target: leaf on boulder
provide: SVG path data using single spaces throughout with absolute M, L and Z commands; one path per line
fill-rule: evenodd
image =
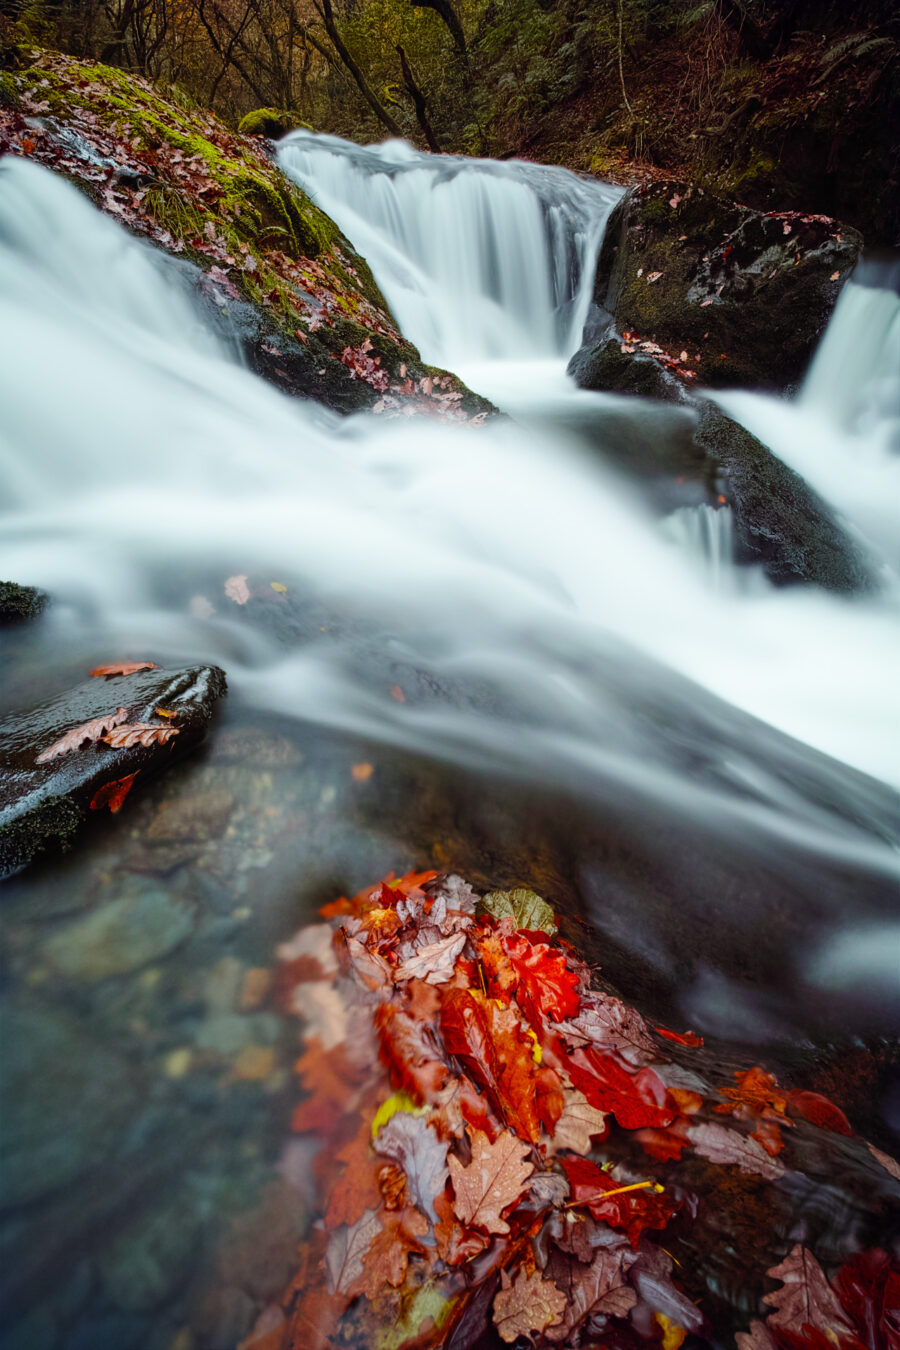
M 517 888 L 510 891 L 497 891 L 485 895 L 478 905 L 478 913 L 499 921 L 505 917 L 511 918 L 516 929 L 541 930 L 552 936 L 558 931 L 553 911 L 549 905 L 533 891 L 525 888 Z
M 647 1025 L 638 1012 L 614 997 L 592 990 L 582 996 L 580 1008 L 576 1017 L 561 1024 L 559 1029 L 567 1043 L 574 1046 L 592 1044 L 598 1049 L 619 1051 L 636 1064 L 657 1056 L 658 1052 Z
M 414 979 L 421 979 L 430 984 L 434 985 L 448 982 L 452 977 L 456 961 L 466 942 L 466 933 L 458 933 L 420 947 L 415 954 L 397 968 L 393 975 L 395 981 L 399 983 Z
M 115 749 L 126 749 L 139 745 L 148 748 L 155 743 L 163 745 L 180 733 L 180 728 L 172 726 L 161 726 L 154 724 L 135 723 L 130 725 L 119 726 L 108 734 L 101 737 L 104 742 Z
M 501 1338 L 510 1344 L 520 1336 L 530 1336 L 543 1332 L 562 1317 L 566 1304 L 565 1295 L 550 1281 L 545 1280 L 537 1270 L 530 1274 L 521 1268 L 515 1279 L 497 1293 L 493 1307 L 493 1321 Z
M 528 1146 L 510 1132 L 503 1132 L 493 1144 L 481 1131 L 475 1131 L 472 1142 L 472 1162 L 465 1167 L 456 1156 L 450 1155 L 448 1161 L 455 1196 L 454 1209 L 463 1222 L 491 1232 L 504 1234 L 510 1231 L 509 1226 L 501 1216 L 502 1212 L 514 1206 L 522 1195 L 525 1183 L 533 1170 L 532 1164 L 524 1161 L 530 1150 Z
M 781 1263 L 766 1272 L 769 1277 L 783 1282 L 783 1289 L 764 1295 L 764 1303 L 777 1310 L 767 1318 L 768 1326 L 801 1336 L 808 1334 L 807 1328 L 819 1332 L 835 1347 L 843 1342 L 858 1346 L 858 1339 L 816 1258 L 798 1242 Z
M 351 1226 L 344 1225 L 332 1233 L 325 1256 L 325 1263 L 329 1292 L 348 1295 L 357 1292 L 364 1272 L 364 1262 L 372 1244 L 381 1231 L 381 1224 L 375 1210 L 365 1210 L 361 1218 Z
M 501 935 L 497 943 L 491 945 L 490 951 L 498 955 L 502 952 L 497 972 L 507 992 L 515 996 L 533 1024 L 548 1017 L 560 1022 L 579 1011 L 578 976 L 568 968 L 564 954 L 544 940 L 533 940 L 529 934 L 516 933 L 509 935 Z M 486 974 L 494 974 L 489 961 L 484 961 Z
M 105 805 L 109 807 L 111 813 L 115 814 L 119 811 L 129 793 L 139 770 L 120 779 L 109 782 L 101 787 L 91 800 L 90 805 L 90 810 L 101 810 Z
M 876 1161 L 894 1178 L 900 1182 L 900 1163 L 891 1156 L 878 1148 L 867 1141 L 867 1148 Z
M 775 1180 L 784 1175 L 785 1169 L 782 1163 L 771 1156 L 757 1139 L 716 1124 L 704 1123 L 690 1127 L 687 1134 L 697 1153 L 718 1165 L 735 1165 L 744 1173 L 761 1177 L 767 1180 Z
M 148 661 L 138 662 L 117 663 L 96 667 L 90 671 L 90 677 L 104 677 L 108 678 L 120 676 L 126 676 L 142 670 L 157 669 L 155 663 Z
M 415 1208 L 407 1207 L 402 1210 L 382 1212 L 380 1230 L 372 1240 L 365 1255 L 361 1286 L 362 1292 L 371 1302 L 383 1295 L 385 1283 L 395 1288 L 402 1284 L 406 1275 L 410 1251 L 424 1254 L 426 1250 L 418 1240 L 429 1232 L 429 1223 Z
M 575 1331 L 593 1316 L 626 1317 L 637 1302 L 637 1292 L 627 1281 L 627 1273 L 638 1257 L 629 1246 L 597 1249 L 589 1265 L 558 1250 L 551 1257 L 546 1272 L 565 1297 L 565 1308 L 559 1322 L 544 1333 L 551 1342 L 569 1341 Z
M 38 755 L 35 763 L 42 764 L 80 749 L 85 744 L 105 740 L 108 733 L 126 721 L 129 714 L 127 708 L 119 707 L 115 712 L 92 720 L 71 730 Z
M 551 1157 L 561 1150 L 566 1149 L 583 1156 L 589 1152 L 594 1138 L 602 1137 L 608 1133 L 607 1114 L 591 1105 L 583 1093 L 571 1087 L 564 1091 L 563 1108 L 554 1128 L 552 1139 L 546 1150 Z
M 581 1158 L 561 1158 L 560 1162 L 569 1180 L 573 1204 L 586 1207 L 594 1218 L 625 1233 L 633 1247 L 637 1248 L 641 1234 L 646 1228 L 664 1229 L 679 1207 L 662 1192 L 662 1187 L 652 1182 L 620 1183 L 592 1162 Z

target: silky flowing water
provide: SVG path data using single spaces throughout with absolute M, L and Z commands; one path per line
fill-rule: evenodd
M 309 1157 L 287 1140 L 298 1032 L 252 995 L 277 943 L 336 893 L 416 863 L 450 867 L 484 886 L 529 883 L 563 912 L 590 921 L 582 943 L 624 993 L 669 1022 L 694 1026 L 728 1055 L 802 1060 L 816 1046 L 895 1031 L 900 1005 L 900 921 L 897 914 L 898 401 L 898 296 L 864 278 L 846 288 L 803 392 L 792 401 L 729 393 L 720 402 L 812 483 L 872 558 L 882 584 L 867 596 L 836 597 L 813 588 L 777 590 L 732 562 L 730 513 L 688 502 L 661 520 L 606 453 L 624 424 L 656 435 L 655 409 L 636 401 L 576 391 L 564 374 L 588 313 L 594 260 L 617 190 L 554 169 L 431 158 L 399 144 L 364 149 L 299 132 L 281 144 L 280 163 L 330 213 L 369 262 L 405 335 L 509 414 L 477 430 L 367 414 L 345 420 L 267 388 L 202 327 L 177 267 L 133 240 L 47 171 L 7 158 L 0 167 L 0 575 L 48 589 L 55 603 L 40 624 L 4 634 L 0 690 L 5 707 L 26 707 L 76 682 L 102 660 L 216 661 L 231 689 L 207 749 L 145 790 L 60 862 L 43 864 L 4 885 L 1 998 L 10 1094 L 3 1103 L 8 1182 L 0 1216 L 8 1331 L 1 1350 L 229 1350 L 285 1280 L 309 1207 Z M 234 574 L 276 591 L 251 613 L 224 592 Z M 869 1118 L 900 1129 L 900 1093 L 868 1102 Z M 96 914 L 124 901 L 129 923 L 99 929 Z M 823 1224 L 852 1224 L 823 1200 Z M 168 915 L 151 933 L 133 915 Z

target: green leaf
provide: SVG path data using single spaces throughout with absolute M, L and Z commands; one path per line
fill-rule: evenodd
M 450 1316 L 459 1298 L 468 1296 L 468 1290 L 449 1299 L 439 1291 L 436 1282 L 432 1281 L 421 1286 L 411 1300 L 403 1320 L 380 1331 L 376 1343 L 377 1350 L 400 1350 L 403 1345 L 417 1336 L 428 1320 L 433 1321 L 435 1328 L 440 1329 Z
M 505 917 L 511 917 L 517 927 L 532 930 L 541 930 L 552 936 L 557 932 L 554 913 L 548 904 L 534 892 L 525 888 L 517 888 L 510 891 L 493 892 L 483 897 L 478 907 L 478 913 L 499 920 Z

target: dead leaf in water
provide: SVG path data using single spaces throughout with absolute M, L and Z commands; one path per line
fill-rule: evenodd
M 118 812 L 129 792 L 139 771 L 103 785 L 94 796 L 90 803 L 90 810 L 99 810 L 108 805 L 112 815 Z
M 97 667 L 90 671 L 91 677 L 104 677 L 109 678 L 119 676 L 126 676 L 142 670 L 157 669 L 155 663 L 148 661 L 141 662 L 116 663 Z
M 36 757 L 36 764 L 42 764 L 80 749 L 86 743 L 92 743 L 106 739 L 106 734 L 128 719 L 128 709 L 120 707 L 115 713 L 102 716 L 71 730 Z

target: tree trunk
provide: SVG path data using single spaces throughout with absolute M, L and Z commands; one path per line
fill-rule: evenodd
M 378 100 L 339 34 L 334 17 L 331 0 L 312 0 L 322 18 L 329 36 L 342 60 L 356 83 L 363 97 L 374 113 L 393 135 L 399 138 L 403 136 L 402 129 Z
M 400 58 L 401 70 L 405 86 L 411 97 L 415 108 L 416 116 L 430 150 L 436 153 L 440 153 L 440 148 L 427 116 L 425 96 L 416 83 L 405 52 L 402 45 L 397 44 L 396 49 Z
M 463 55 L 467 55 L 467 47 L 463 28 L 450 0 L 408 0 L 412 8 L 429 8 L 435 11 L 442 19 L 450 32 L 457 50 Z

